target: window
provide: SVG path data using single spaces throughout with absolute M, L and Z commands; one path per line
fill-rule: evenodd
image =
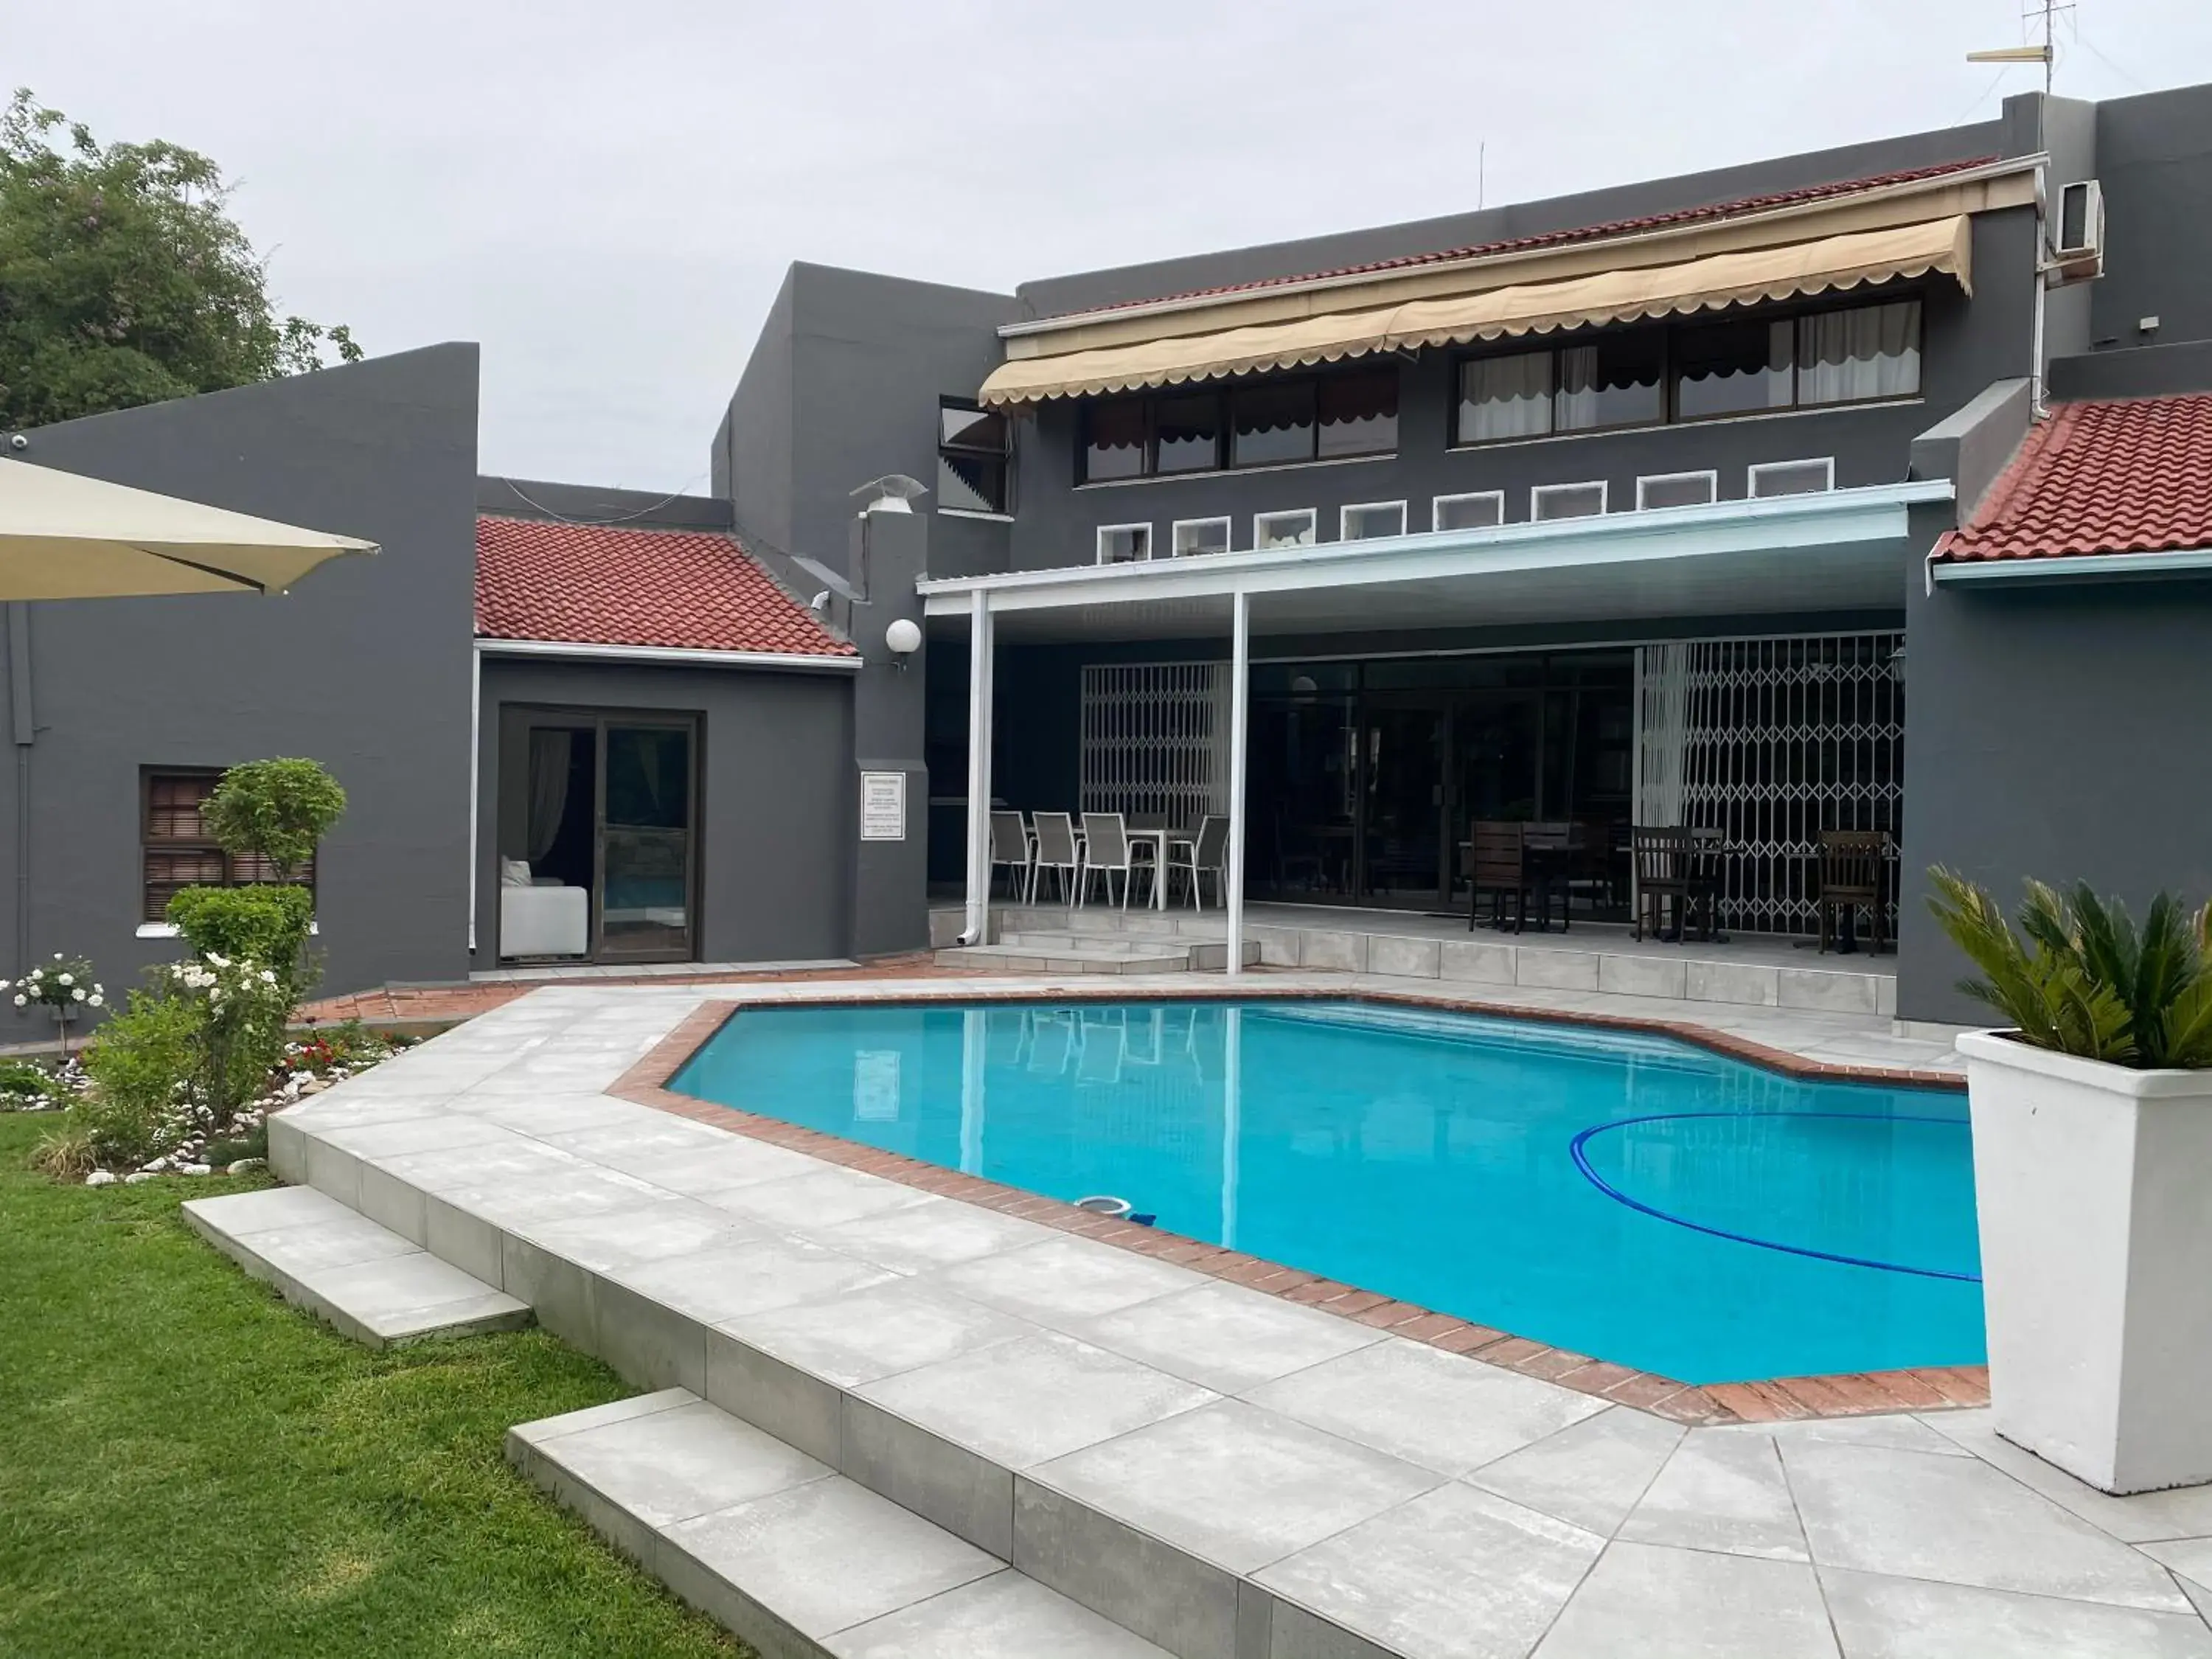
M 1140 477 L 1150 470 L 1147 438 L 1148 401 L 1140 398 L 1122 398 L 1091 403 L 1085 410 L 1084 480 L 1089 482 Z
M 1406 502 L 1395 502 L 1349 505 L 1340 508 L 1340 540 L 1349 541 L 1401 536 L 1406 533 Z
M 1317 515 L 1314 509 L 1297 509 L 1258 514 L 1254 520 L 1254 546 L 1259 550 L 1313 545 L 1316 539 Z
M 1101 564 L 1148 561 L 1152 556 L 1152 526 L 1144 524 L 1100 526 L 1097 532 L 1097 562 Z
M 1921 301 L 1907 299 L 1772 316 L 1753 316 L 1597 331 L 1574 343 L 1467 357 L 1458 365 L 1452 443 L 1462 446 L 1632 425 L 1651 425 L 1914 396 L 1920 392 Z
M 1190 520 L 1176 521 L 1171 527 L 1171 554 L 1178 557 L 1228 551 L 1231 541 L 1231 520 L 1225 517 Z
M 1231 388 L 1200 391 L 1185 387 L 1155 394 L 1099 399 L 1086 403 L 1082 411 L 1081 483 L 1392 453 L 1397 444 L 1399 370 L 1394 367 L 1311 376 L 1253 380 Z
M 1640 510 L 1709 504 L 1717 499 L 1717 473 L 1707 471 L 1639 477 L 1637 486 L 1637 507 Z
M 1438 532 L 1469 530 L 1497 526 L 1504 522 L 1504 494 L 1501 490 L 1435 496 L 1432 505 L 1432 527 Z
M 1832 457 L 1753 465 L 1747 471 L 1748 496 L 1756 499 L 1829 490 L 1834 487 L 1834 464 Z
M 1531 519 L 1539 521 L 1600 515 L 1607 511 L 1607 485 L 1602 481 L 1586 483 L 1535 486 L 1531 494 Z
M 1794 400 L 1795 323 L 1787 319 L 1765 321 L 1739 319 L 1681 328 L 1676 332 L 1674 379 L 1677 417 L 1686 420 L 1790 407 Z
M 1823 404 L 1917 394 L 1920 388 L 1920 303 L 1916 300 L 1811 314 L 1797 319 L 1797 401 L 1802 404 Z
M 973 404 L 948 398 L 940 401 L 937 498 L 939 509 L 1002 514 L 1011 512 L 1011 422 L 1003 413 L 983 410 Z
M 182 888 L 193 885 L 227 886 L 275 882 L 276 872 L 263 860 L 230 857 L 217 845 L 203 820 L 200 809 L 222 775 L 217 769 L 147 770 L 142 774 L 142 921 L 164 922 L 168 902 Z M 293 877 L 293 883 L 313 890 L 315 861 Z

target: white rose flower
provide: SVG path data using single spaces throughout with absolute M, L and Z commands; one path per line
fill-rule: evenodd
M 15 1006 L 21 1007 L 27 1006 L 28 999 L 23 994 L 18 993 L 13 999 Z
M 88 993 L 80 987 L 72 991 L 72 999 L 76 1001 L 86 1001 L 88 997 Z
M 58 975 L 58 982 L 64 987 L 69 987 L 74 984 L 73 975 L 66 971 Z
M 104 997 L 101 994 L 95 992 L 87 999 L 89 1006 L 96 1007 L 104 1006 Z
M 53 959 L 57 961 L 62 961 L 65 959 L 64 952 L 58 951 L 54 953 Z

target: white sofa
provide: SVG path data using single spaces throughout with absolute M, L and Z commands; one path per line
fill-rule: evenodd
M 501 956 L 510 957 L 583 957 L 589 950 L 589 893 L 586 888 L 556 884 L 502 885 L 501 889 L 501 925 L 498 947 Z

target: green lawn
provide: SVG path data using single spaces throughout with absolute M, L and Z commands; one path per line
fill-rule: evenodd
M 0 1114 L 0 1654 L 13 1659 L 116 1659 L 143 1655 L 382 1659 L 384 1656 L 740 1656 L 744 1650 L 708 1622 L 690 1614 L 511 1472 L 501 1451 L 510 1425 L 630 1393 L 612 1372 L 537 1331 L 370 1353 L 283 1304 L 188 1231 L 177 1210 L 183 1198 L 243 1189 L 252 1180 L 161 1180 L 127 1189 L 59 1187 L 26 1170 L 25 1154 L 52 1119 Z

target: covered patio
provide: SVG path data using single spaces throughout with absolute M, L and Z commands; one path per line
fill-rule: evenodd
M 921 588 L 936 638 L 968 646 L 965 802 L 1041 808 L 993 774 L 998 646 L 1081 661 L 1081 807 L 1194 827 L 1207 812 L 1229 817 L 1225 918 L 1229 972 L 1243 971 L 1243 942 L 1258 939 L 1261 964 L 1356 966 L 1284 957 L 1287 933 L 1356 936 L 1440 963 L 1455 925 L 1466 939 L 1474 825 L 1489 821 L 1572 820 L 1594 856 L 1577 864 L 1572 927 L 1468 939 L 1528 960 L 1573 985 L 1602 970 L 1686 991 L 1691 957 L 1759 970 L 1734 1000 L 1778 1003 L 1782 975 L 1851 969 L 1850 1005 L 1872 1014 L 1889 975 L 1863 956 L 1839 962 L 1790 948 L 1818 915 L 1818 875 L 1806 866 L 1823 830 L 1894 833 L 1901 817 L 1902 601 L 1917 554 L 1907 526 L 1911 506 L 1950 499 L 1950 482 L 1938 480 L 1300 547 L 925 581 Z M 1630 826 L 1698 826 L 1722 836 L 1716 939 L 1645 951 L 1624 927 L 1631 899 Z M 988 814 L 968 811 L 961 943 L 992 943 Z M 1254 908 L 1268 900 L 1320 919 L 1296 927 Z M 1348 912 L 1389 913 L 1370 927 Z

